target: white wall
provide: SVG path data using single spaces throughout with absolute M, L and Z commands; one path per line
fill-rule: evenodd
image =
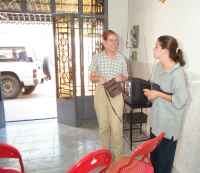
M 139 76 L 148 76 L 147 68 L 149 72 L 150 65 L 153 61 L 152 51 L 157 37 L 164 34 L 174 35 L 178 40 L 180 44 L 180 48 L 182 48 L 186 56 L 187 65 L 186 68 L 188 75 L 190 75 L 190 89 L 192 96 L 192 100 L 191 104 L 188 108 L 188 111 L 186 117 L 181 140 L 180 140 L 178 145 L 175 163 L 175 167 L 179 173 L 196 173 L 200 172 L 200 156 L 199 158 L 200 150 L 199 144 L 200 142 L 200 128 L 199 124 L 200 120 L 200 111 L 199 107 L 200 103 L 199 95 L 200 89 L 200 83 L 196 83 L 200 80 L 200 58 L 199 60 L 200 52 L 200 42 L 199 44 L 200 36 L 200 0 L 167 0 L 165 4 L 161 4 L 158 0 L 129 0 L 129 26 L 136 24 L 140 25 L 139 54 L 139 58 L 138 62 L 134 63 L 135 74 Z
M 160 3 L 158 0 L 149 0 L 151 1 L 143 0 L 129 0 L 129 25 L 138 24 L 140 25 L 140 32 L 139 55 L 139 62 L 153 62 L 152 51 L 153 47 L 157 37 L 164 34 L 169 34 L 174 36 L 178 39 L 181 48 L 185 51 L 185 55 L 187 63 L 187 71 L 193 73 L 194 76 L 199 78 L 200 74 L 199 68 L 200 62 L 199 55 L 200 57 L 199 49 L 200 33 L 199 35 L 200 23 L 200 10 L 199 12 L 200 5 L 200 1 L 196 0 L 167 0 L 165 4 Z
M 127 57 L 129 51 L 127 50 L 125 45 L 127 36 L 128 26 L 128 0 L 108 0 L 108 28 L 111 29 L 112 29 L 118 33 L 120 37 L 120 49 Z

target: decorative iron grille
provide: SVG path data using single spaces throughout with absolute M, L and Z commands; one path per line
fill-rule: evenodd
M 51 23 L 52 21 L 52 16 L 49 14 L 37 14 L 25 13 L 21 13 L 5 12 L 0 12 L 0 22 L 2 23 L 6 23 L 21 22 L 19 23 L 24 22 L 29 22 L 33 23 L 34 22 L 38 23 L 49 22 Z
M 87 95 L 94 95 L 95 87 L 96 87 L 89 79 L 89 73 L 88 69 L 94 55 L 101 51 L 101 44 L 102 40 L 101 36 L 104 28 L 103 21 L 102 19 L 91 19 L 85 18 L 87 19 L 83 19 L 83 50 L 84 54 L 83 58 L 84 70 L 84 94 Z
M 32 12 L 43 12 L 50 13 L 51 11 L 51 0 L 28 0 L 26 1 L 27 11 Z
M 3 11 L 5 10 L 10 11 L 20 11 L 21 9 L 21 0 L 1 0 L 0 3 L 0 10 L 4 10 Z
M 56 43 L 57 65 L 57 75 L 58 97 L 64 97 L 83 96 L 94 95 L 95 86 L 89 79 L 89 71 L 88 71 L 93 55 L 101 50 L 101 35 L 103 31 L 103 19 L 97 19 L 93 18 L 93 19 L 84 18 L 81 23 L 78 18 L 62 17 L 56 17 L 55 34 Z
M 71 22 L 68 17 L 56 17 L 55 20 L 55 34 L 56 52 L 57 58 L 56 56 L 57 64 L 57 91 L 58 97 L 62 97 L 63 98 L 68 97 L 66 98 L 71 97 L 74 95 L 73 88 L 73 74 L 72 55 L 72 38 L 73 40 L 72 33 L 72 27 Z
M 3 12 L 14 12 L 33 13 L 51 13 L 51 10 L 52 4 L 56 3 L 55 4 L 56 13 L 74 13 L 79 14 L 77 13 L 88 14 L 104 14 L 105 9 L 104 6 L 104 0 L 0 0 L 0 11 Z M 81 8 L 78 7 L 82 6 L 81 7 Z

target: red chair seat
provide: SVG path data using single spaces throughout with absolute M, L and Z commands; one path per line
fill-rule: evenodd
M 150 160 L 150 154 L 156 147 L 164 137 L 164 133 L 161 133 L 160 135 L 143 143 L 136 147 L 136 148 L 132 153 L 130 157 L 124 156 L 126 157 L 122 157 L 119 161 L 115 162 L 107 169 L 106 173 L 154 173 L 154 170 Z
M 121 159 L 117 161 L 112 163 L 106 172 L 107 173 L 114 173 L 118 171 L 119 169 L 120 168 L 125 165 L 128 164 L 129 160 L 130 160 L 130 156 L 124 156 L 120 158 Z
M 22 173 L 18 170 L 13 168 L 1 167 L 0 168 L 0 173 Z
M 132 164 L 122 170 L 121 173 L 145 173 L 143 172 L 148 173 L 154 173 L 154 171 L 152 165 L 150 163 L 146 163 L 142 161 L 138 160 L 135 160 L 131 163 Z M 119 161 L 115 162 L 110 166 L 106 172 L 107 173 L 118 173 L 121 167 L 122 167 L 128 164 L 128 163 L 130 159 L 130 157 L 126 156 L 124 157 L 122 157 Z
M 96 172 L 101 173 L 105 173 L 105 172 L 110 165 L 112 159 L 112 155 L 110 151 L 106 149 L 101 149 L 94 151 L 90 153 L 84 157 L 79 161 L 72 166 L 71 168 L 66 171 L 66 173 L 90 173 L 95 171 Z

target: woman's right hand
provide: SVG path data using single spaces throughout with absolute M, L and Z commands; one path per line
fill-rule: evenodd
M 144 95 L 148 98 L 148 100 L 152 101 L 159 97 L 160 96 L 160 92 L 158 91 L 146 89 L 142 90 L 144 91 Z
M 99 76 L 99 82 L 97 83 L 104 84 L 106 82 L 106 78 L 102 76 Z
M 90 75 L 90 77 L 89 77 L 91 81 L 95 83 L 99 83 L 102 84 L 106 82 L 106 78 L 103 76 L 99 75 L 95 72 L 91 72 Z

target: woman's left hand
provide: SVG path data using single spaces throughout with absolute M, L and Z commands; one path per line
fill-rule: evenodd
M 116 76 L 115 79 L 118 83 L 119 82 L 123 81 L 124 77 L 121 73 L 120 75 Z
M 144 95 L 150 100 L 152 101 L 159 97 L 160 96 L 160 92 L 155 90 L 144 89 L 143 92 L 144 90 Z

